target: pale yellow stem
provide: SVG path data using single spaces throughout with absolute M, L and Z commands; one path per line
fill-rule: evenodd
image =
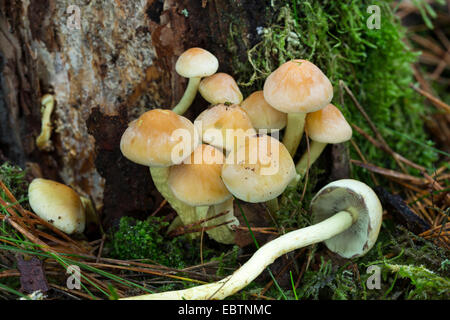
M 51 116 L 54 106 L 54 99 L 53 95 L 49 94 L 45 94 L 41 100 L 41 104 L 43 109 L 42 116 L 41 134 L 37 137 L 36 142 L 37 147 L 41 150 L 50 150 L 52 148 L 50 139 L 52 130 L 51 121 Z

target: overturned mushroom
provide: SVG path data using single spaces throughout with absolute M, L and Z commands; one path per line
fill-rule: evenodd
M 199 87 L 199 92 L 205 100 L 214 105 L 222 103 L 238 104 L 242 102 L 243 98 L 242 94 L 234 78 L 229 75 L 225 73 L 217 73 L 201 80 Z
M 352 129 L 338 108 L 331 104 L 329 104 L 324 108 L 315 112 L 308 113 L 306 117 L 306 130 L 308 135 L 312 141 L 310 145 L 309 152 L 305 152 L 296 165 L 296 169 L 300 176 L 303 176 L 308 168 L 316 161 L 328 143 L 329 144 L 335 144 L 344 142 L 350 140 L 352 136 Z
M 201 78 L 212 75 L 217 71 L 219 64 L 216 57 L 208 51 L 201 48 L 190 48 L 181 54 L 176 63 L 176 72 L 180 75 L 186 78 L 189 78 L 189 82 L 184 94 L 180 101 L 173 109 L 174 112 L 181 115 L 185 113 L 192 103 L 196 95 Z
M 280 256 L 291 251 L 316 243 L 323 241 L 329 249 L 345 258 L 354 258 L 362 256 L 370 250 L 376 242 L 382 221 L 382 208 L 379 200 L 373 190 L 362 182 L 349 179 L 345 179 L 330 183 L 320 190 L 313 199 L 311 203 L 311 211 L 315 224 L 311 226 L 287 233 L 274 240 L 267 243 L 255 252 L 249 260 L 231 275 L 217 282 L 182 290 L 159 293 L 126 298 L 132 300 L 155 300 L 184 299 L 188 300 L 215 299 L 223 299 L 239 291 L 252 281 L 269 265 Z
M 351 179 L 343 179 L 332 182 L 321 189 L 314 197 L 311 202 L 311 213 L 313 217 L 313 223 L 321 223 L 339 215 L 342 217 L 336 219 L 337 224 L 342 224 L 348 219 L 345 215 L 353 217 L 352 224 L 347 228 L 333 237 L 323 240 L 327 248 L 345 258 L 356 258 L 364 255 L 372 248 L 376 241 L 381 227 L 382 219 L 382 206 L 375 192 L 367 185 L 359 181 Z
M 306 114 L 312 112 L 319 110 L 326 106 L 331 100 L 333 96 L 333 88 L 330 81 L 322 71 L 314 64 L 306 60 L 293 60 L 283 64 L 268 76 L 264 84 L 264 98 L 271 106 L 280 111 L 287 113 L 287 125 L 283 139 L 283 143 L 286 147 L 291 155 L 294 156 L 302 137 Z
M 71 188 L 61 183 L 54 181 L 40 178 L 36 178 L 30 183 L 28 190 L 29 203 L 34 212 L 40 217 L 53 225 L 60 230 L 68 234 L 81 233 L 85 230 L 86 218 L 85 210 L 79 195 Z

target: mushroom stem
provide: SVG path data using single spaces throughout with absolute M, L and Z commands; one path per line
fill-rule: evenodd
M 80 199 L 84 208 L 86 216 L 86 221 L 90 223 L 95 223 L 96 225 L 100 225 L 100 220 L 96 211 L 94 207 L 94 205 L 91 199 L 80 195 Z
M 233 226 L 239 225 L 239 221 L 234 215 L 234 209 L 233 205 L 235 199 L 231 198 L 221 204 L 217 204 L 210 207 L 207 213 L 207 218 L 212 218 L 210 217 L 216 216 L 222 213 L 226 213 L 222 216 L 218 217 L 208 221 L 203 225 L 208 226 L 216 226 L 223 223 L 228 222 L 226 225 L 222 225 L 211 229 L 206 231 L 209 236 L 216 241 L 221 243 L 228 244 L 235 244 L 235 232 L 231 231 Z
M 296 166 L 296 170 L 300 175 L 302 177 L 304 176 L 306 172 L 319 157 L 327 145 L 327 143 L 317 142 L 319 141 L 312 140 L 311 144 L 310 145 L 309 152 L 305 152 L 302 156 L 300 160 L 298 162 Z
M 51 121 L 50 117 L 54 107 L 54 99 L 53 95 L 49 94 L 45 94 L 41 100 L 41 104 L 43 108 L 42 119 L 41 131 L 40 135 L 36 139 L 36 143 L 37 147 L 41 150 L 48 150 L 52 147 L 49 140 L 51 136 L 52 127 L 51 126 Z
M 210 206 L 196 206 L 195 209 L 195 217 L 197 221 L 203 220 L 208 218 L 208 213 Z M 201 227 L 205 227 L 209 226 L 205 222 L 199 225 Z
M 231 230 L 230 226 L 234 224 L 238 224 L 237 220 L 233 214 L 233 199 L 232 198 L 223 203 L 210 206 L 199 206 L 195 207 L 197 220 L 211 219 L 204 222 L 199 226 L 208 228 L 209 227 L 214 227 L 206 231 L 210 238 L 220 243 L 229 244 L 233 244 L 235 235 Z M 225 211 L 228 212 L 224 215 L 216 218 L 209 219 Z M 226 225 L 218 225 L 229 221 L 232 221 Z
M 169 167 L 150 167 L 150 171 L 155 187 L 177 213 L 184 225 L 188 225 L 198 221 L 197 216 L 201 211 L 202 207 L 197 210 L 196 211 L 196 207 L 190 206 L 179 200 L 176 197 L 170 189 L 167 182 L 169 174 Z M 201 234 L 197 232 L 192 234 L 191 232 L 190 237 L 194 238 Z
M 177 105 L 171 110 L 179 115 L 183 115 L 188 109 L 192 103 L 197 93 L 201 77 L 193 77 L 189 79 L 188 85 L 181 99 Z
M 295 154 L 302 137 L 304 129 L 306 113 L 289 113 L 287 116 L 287 124 L 284 136 L 282 141 L 285 146 L 293 158 Z
M 277 258 L 286 253 L 309 245 L 327 240 L 348 229 L 358 218 L 357 213 L 353 214 L 353 211 L 340 211 L 329 218 L 321 222 L 311 226 L 290 232 L 274 240 L 267 243 L 255 252 L 253 256 L 241 267 L 231 275 L 217 282 L 182 290 L 151 294 L 125 298 L 127 300 L 169 300 L 184 299 L 188 300 L 219 299 L 223 299 L 237 292 L 243 288 L 256 278 L 261 272 Z

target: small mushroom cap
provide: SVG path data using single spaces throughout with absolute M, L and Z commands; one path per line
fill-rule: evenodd
M 178 74 L 186 78 L 200 77 L 204 77 L 209 76 L 215 73 L 218 69 L 219 63 L 217 59 L 213 54 L 203 48 L 196 48 L 191 48 L 182 53 L 177 60 L 175 67 Z
M 154 109 L 143 113 L 138 119 L 131 122 L 121 138 L 120 147 L 123 154 L 126 158 L 141 165 L 163 167 L 169 166 L 180 163 L 193 152 L 200 142 L 200 138 L 191 121 L 184 117 L 177 114 L 170 110 Z
M 263 90 L 254 92 L 244 100 L 241 104 L 241 106 L 246 112 L 250 118 L 253 126 L 257 129 L 276 129 L 281 130 L 286 126 L 287 120 L 287 114 L 279 111 L 271 106 L 264 98 Z
M 352 136 L 352 129 L 344 117 L 340 110 L 330 103 L 324 108 L 306 115 L 305 126 L 309 137 L 313 140 L 324 143 L 331 143 L 329 144 L 341 143 L 350 140 Z
M 368 186 L 360 181 L 349 179 L 343 179 L 331 183 L 322 188 L 311 201 L 311 212 L 313 216 L 313 223 L 318 223 L 341 211 L 358 212 L 358 219 L 349 229 L 325 241 L 326 246 L 332 251 L 345 258 L 353 258 L 361 256 L 365 254 L 372 248 L 376 241 L 381 227 L 383 210 L 380 202 L 374 191 Z
M 224 149 L 230 151 L 243 142 L 245 136 L 253 135 L 257 134 L 252 125 L 251 121 L 246 112 L 238 105 L 234 105 L 228 106 L 223 104 L 219 104 L 203 111 L 196 119 L 194 123 L 198 131 L 202 133 L 203 142 L 210 144 L 220 149 Z
M 202 79 L 199 85 L 199 91 L 203 98 L 207 101 L 212 104 L 226 103 L 237 104 L 241 103 L 243 99 L 243 96 L 236 82 L 233 77 L 225 73 L 218 73 Z
M 189 158 L 185 159 L 182 164 L 170 167 L 168 182 L 169 187 L 176 197 L 187 204 L 193 206 L 197 206 L 212 205 L 222 203 L 232 196 L 222 181 L 220 176 L 224 158 L 223 154 L 220 150 L 208 145 L 202 144 L 196 148 Z
M 29 186 L 28 193 L 30 206 L 37 215 L 46 221 L 51 223 L 60 230 L 68 234 L 77 233 L 81 233 L 85 230 L 86 218 L 85 211 L 79 196 L 73 189 L 63 184 L 50 180 L 39 178 L 35 178 Z
M 278 140 L 266 135 L 260 136 L 246 137 L 246 143 L 242 145 L 235 151 L 230 152 L 226 158 L 225 163 L 222 168 L 222 178 L 226 186 L 234 196 L 244 201 L 255 203 L 267 201 L 275 198 L 281 194 L 296 175 L 295 166 L 292 158 L 286 148 Z
M 281 112 L 290 113 L 307 113 L 319 110 L 327 105 L 332 100 L 333 94 L 333 88 L 331 83 L 324 73 L 314 64 L 306 60 L 293 60 L 283 64 L 268 76 L 264 84 L 264 98 L 269 104 Z

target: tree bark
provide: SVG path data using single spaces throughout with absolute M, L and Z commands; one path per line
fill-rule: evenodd
M 130 215 L 141 218 L 145 217 L 158 207 L 162 200 L 152 184 L 148 168 L 134 164 L 123 157 L 119 148 L 120 137 L 130 121 L 151 108 L 172 108 L 183 94 L 187 81 L 176 74 L 174 66 L 177 58 L 185 49 L 196 46 L 205 48 L 217 56 L 220 62 L 219 71 L 233 75 L 232 61 L 246 61 L 248 49 L 258 41 L 256 27 L 265 25 L 268 5 L 265 1 L 205 0 L 138 0 L 134 1 L 66 0 L 26 0 L 20 1 L 0 0 L 0 157 L 30 168 L 34 175 L 61 181 L 71 186 L 82 195 L 92 197 L 96 206 L 103 214 L 104 226 L 109 227 L 123 215 Z M 47 93 L 54 94 L 56 105 L 52 117 L 53 132 L 51 138 L 52 148 L 49 152 L 37 149 L 35 141 L 41 130 L 40 98 Z M 206 102 L 198 96 L 187 115 L 191 120 L 206 106 Z M 230 25 L 237 26 L 241 36 L 230 43 Z M 79 8 L 79 20 L 76 12 L 70 9 L 71 4 Z

